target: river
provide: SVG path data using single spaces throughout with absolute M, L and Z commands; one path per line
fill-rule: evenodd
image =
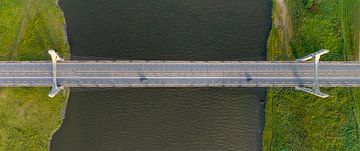
M 101 150 L 260 150 L 262 133 L 266 90 L 261 88 L 104 88 L 72 88 L 66 112 L 66 117 L 61 128 L 56 133 L 51 143 L 51 150 L 58 151 Z M 75 0 L 61 0 L 60 4 L 65 14 L 70 45 L 73 60 L 95 59 L 120 60 L 249 60 L 266 60 L 266 41 L 271 25 L 271 0 L 227 0 L 223 1 L 209 0 Z

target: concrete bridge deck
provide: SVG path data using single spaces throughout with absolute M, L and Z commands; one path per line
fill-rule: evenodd
M 240 62 L 234 61 L 210 61 L 208 62 L 196 61 L 95 61 L 66 61 L 57 63 L 57 84 L 62 86 L 71 87 L 284 87 L 307 86 L 313 86 L 314 74 L 314 65 L 310 62 L 264 62 L 244 61 Z M 52 62 L 0 62 L 0 87 L 39 86 L 52 86 Z M 360 62 L 320 62 L 318 70 L 318 82 L 320 87 L 360 87 Z

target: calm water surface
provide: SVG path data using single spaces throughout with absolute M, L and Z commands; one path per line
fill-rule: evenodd
M 61 128 L 55 135 L 51 145 L 51 150 L 59 151 L 100 150 L 261 150 L 261 133 L 263 125 L 263 102 L 265 98 L 265 89 L 246 88 L 119 88 L 115 89 L 85 88 L 72 89 L 66 113 L 66 118 Z M 271 24 L 271 2 L 267 0 L 227 0 L 223 1 L 209 0 L 61 0 L 60 4 L 66 16 L 73 59 L 163 60 L 266 60 L 266 40 Z

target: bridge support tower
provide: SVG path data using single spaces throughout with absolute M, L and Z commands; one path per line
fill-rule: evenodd
M 52 67 L 53 71 L 52 73 L 53 83 L 51 91 L 48 95 L 48 96 L 52 98 L 62 89 L 63 89 L 63 86 L 58 86 L 57 83 L 57 72 L 56 65 L 57 61 L 64 61 L 64 59 L 59 56 L 54 50 L 48 50 L 48 52 L 50 55 L 52 59 Z
M 295 61 L 301 62 L 306 61 L 312 59 L 313 59 L 314 63 L 314 70 L 313 74 L 314 76 L 313 87 L 312 89 L 304 87 L 298 87 L 300 86 L 295 87 L 296 90 L 300 90 L 305 92 L 308 93 L 312 94 L 319 97 L 324 98 L 328 97 L 330 95 L 321 92 L 320 89 L 318 82 L 318 65 L 320 58 L 320 56 L 329 52 L 329 50 L 328 50 L 323 49 L 316 52 L 299 59 L 298 59 Z

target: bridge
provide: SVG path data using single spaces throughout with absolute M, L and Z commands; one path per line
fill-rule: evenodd
M 0 62 L 0 87 L 48 87 L 52 86 L 52 90 L 49 96 L 53 97 L 64 87 L 294 87 L 298 90 L 304 91 L 315 95 L 324 98 L 329 95 L 320 92 L 319 87 L 360 87 L 360 62 L 318 62 L 321 55 L 327 52 L 327 50 L 322 50 L 296 61 L 281 62 L 255 61 L 65 61 L 57 55 L 55 51 L 49 51 L 52 57 L 52 62 L 41 61 L 23 62 Z M 314 59 L 314 62 L 305 62 L 309 59 Z

